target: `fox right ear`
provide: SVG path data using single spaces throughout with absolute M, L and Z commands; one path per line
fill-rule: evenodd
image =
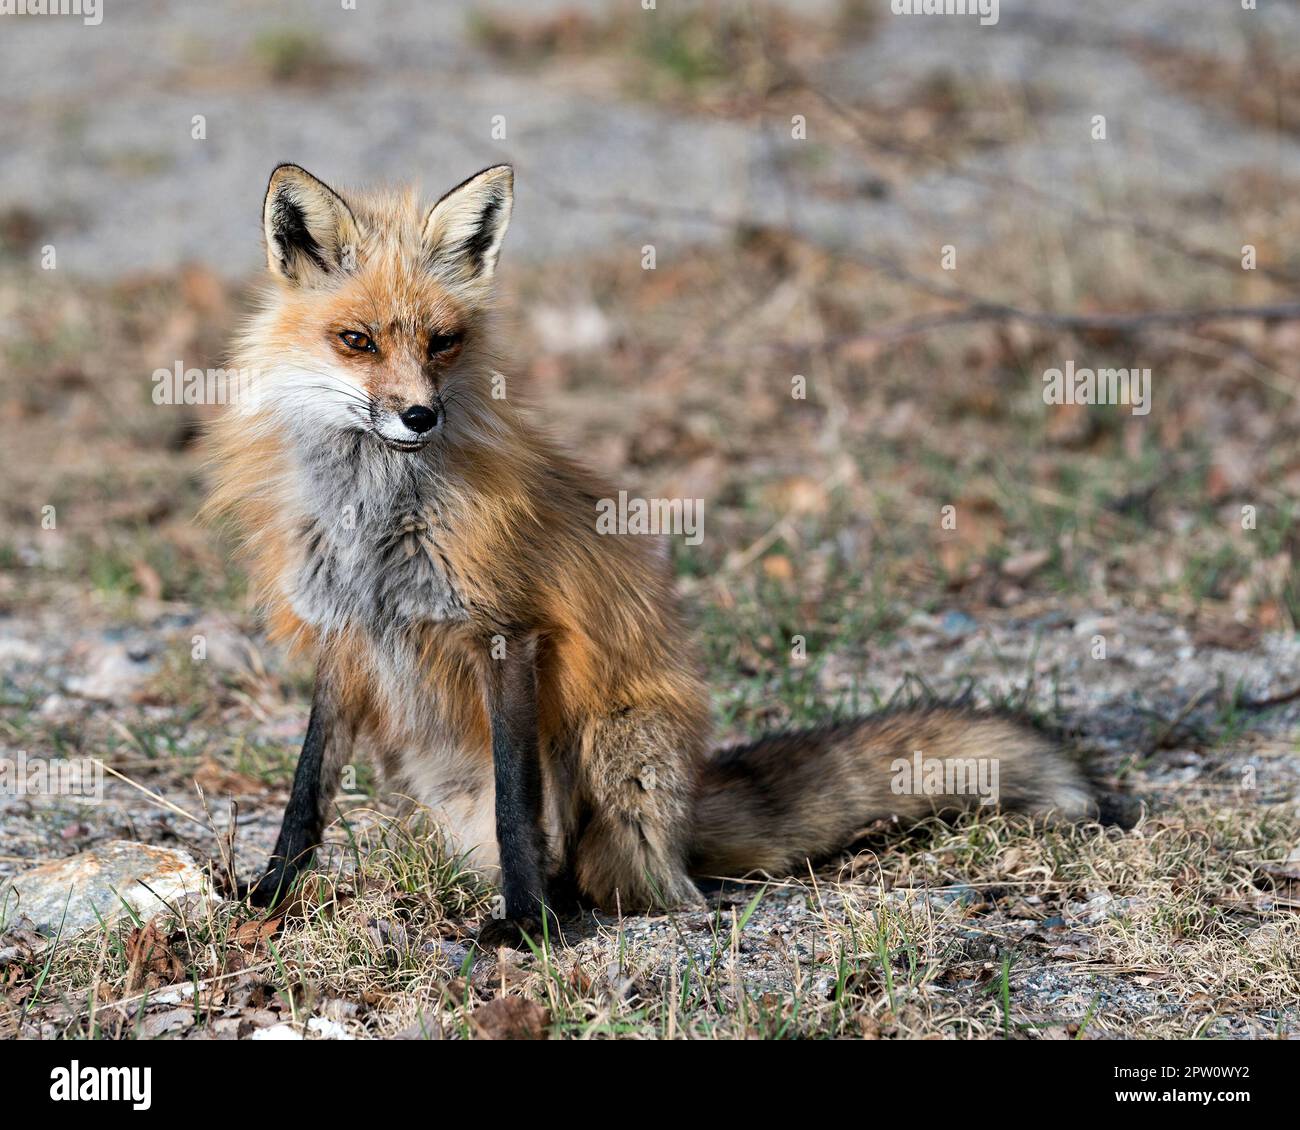
M 341 197 L 321 181 L 296 165 L 282 163 L 272 172 L 264 204 L 264 227 L 269 267 L 272 272 L 294 283 L 308 285 L 336 271 L 350 269 L 355 262 L 358 229 L 351 211 Z
M 423 240 L 428 263 L 435 272 L 455 285 L 473 292 L 482 292 L 490 284 L 510 218 L 513 201 L 513 169 L 508 165 L 499 165 L 482 170 L 445 194 L 427 213 L 423 229 Z

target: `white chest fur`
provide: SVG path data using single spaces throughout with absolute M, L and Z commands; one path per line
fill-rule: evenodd
M 376 449 L 364 439 L 308 455 L 302 459 L 300 496 L 302 517 L 299 526 L 300 563 L 293 577 L 290 598 L 296 615 L 324 632 L 359 626 L 377 640 L 386 639 L 419 622 L 464 620 L 469 618 L 445 549 L 454 532 L 446 527 L 439 509 L 439 479 L 430 466 L 418 457 Z

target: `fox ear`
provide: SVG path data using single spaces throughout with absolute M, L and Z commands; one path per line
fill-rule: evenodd
M 282 163 L 272 172 L 264 204 L 264 229 L 270 271 L 292 282 L 307 285 L 336 271 L 349 269 L 355 262 L 358 231 L 354 216 L 341 197 L 321 181 L 296 165 Z
M 483 170 L 445 194 L 428 213 L 423 228 L 423 240 L 430 268 L 451 283 L 466 286 L 483 286 L 491 280 L 511 215 L 513 198 L 513 169 L 506 164 Z

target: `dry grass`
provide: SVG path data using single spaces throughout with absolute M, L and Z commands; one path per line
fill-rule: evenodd
M 1290 897 L 1273 889 L 1280 847 L 1300 833 L 1294 814 L 1264 809 L 1245 814 L 1200 807 L 1153 817 L 1126 835 L 1097 827 L 1043 828 L 1004 818 L 919 828 L 847 859 L 837 876 L 733 886 L 721 893 L 716 912 L 647 922 L 604 917 L 574 924 L 529 955 L 482 955 L 467 947 L 467 922 L 486 911 L 482 887 L 440 851 L 428 828 L 377 817 L 355 831 L 346 866 L 313 879 L 295 916 L 263 925 L 238 903 L 154 922 L 155 945 L 141 975 L 139 923 L 89 935 L 11 968 L 40 985 L 41 1008 L 23 1015 L 25 993 L 11 994 L 3 1022 L 11 1031 L 48 1036 L 149 1036 L 159 1030 L 232 1036 L 284 1022 L 306 1032 L 312 1018 L 331 1020 L 355 1036 L 466 1037 L 498 1034 L 500 998 L 529 1002 L 519 1021 L 534 1035 L 561 1037 L 1066 1037 L 1294 1034 L 1300 1015 L 1300 930 L 1294 915 L 1275 912 Z

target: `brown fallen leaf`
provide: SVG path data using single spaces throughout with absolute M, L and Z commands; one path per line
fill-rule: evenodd
M 156 920 L 152 920 L 142 928 L 133 928 L 126 941 L 126 954 L 128 961 L 127 991 L 131 992 L 143 987 L 152 989 L 175 983 L 185 978 L 185 967 L 172 950 L 165 935 L 158 930 Z
M 245 922 L 235 929 L 231 936 L 232 943 L 244 949 L 255 949 L 264 942 L 275 936 L 279 931 L 283 921 L 280 917 L 264 920 L 256 919 Z
M 579 996 L 586 996 L 590 993 L 593 983 L 592 979 L 582 967 L 580 961 L 575 961 L 569 976 L 569 982 Z
M 194 781 L 208 794 L 216 796 L 249 796 L 265 794 L 268 790 L 267 784 L 259 778 L 234 770 L 222 765 L 212 757 L 206 757 L 194 773 Z
M 147 1014 L 140 1027 L 140 1035 L 148 1039 L 156 1038 L 164 1034 L 187 1029 L 195 1023 L 193 1009 L 175 1008 L 160 1012 Z
M 1250 650 L 1258 643 L 1259 633 L 1254 626 L 1227 619 L 1204 619 L 1198 622 L 1193 633 L 1193 642 L 1198 647 L 1210 647 L 1238 651 Z
M 521 997 L 498 997 L 480 1006 L 469 1015 L 477 1035 L 483 1039 L 506 1040 L 536 1040 L 545 1038 L 550 1019 L 549 1012 L 544 1006 Z
M 1293 907 L 1300 903 L 1300 849 L 1280 861 L 1265 861 L 1256 865 L 1256 873 L 1253 881 L 1255 886 L 1272 894 L 1276 905 Z

